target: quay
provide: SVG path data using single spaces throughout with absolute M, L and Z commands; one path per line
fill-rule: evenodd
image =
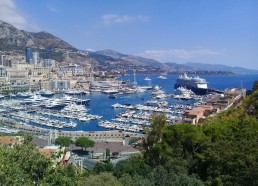
M 96 141 L 99 140 L 110 140 L 121 139 L 121 140 L 127 137 L 133 137 L 140 138 L 144 136 L 144 134 L 128 132 L 124 131 L 113 130 L 111 131 L 72 131 L 56 130 L 52 130 L 38 127 L 24 124 L 8 118 L 0 117 L 0 121 L 2 124 L 14 129 L 18 130 L 19 132 L 32 134 L 39 135 L 47 136 L 52 135 L 55 139 L 59 136 L 68 136 L 75 139 L 79 137 L 80 137 L 84 136 Z

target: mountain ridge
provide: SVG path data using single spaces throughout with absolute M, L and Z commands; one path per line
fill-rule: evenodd
M 190 67 L 194 67 L 198 70 L 218 70 L 231 71 L 232 73 L 239 74 L 258 74 L 258 70 L 245 68 L 241 67 L 234 67 L 226 65 L 220 64 L 210 64 L 194 62 L 188 62 L 183 64 Z
M 19 55 L 24 57 L 24 51 L 26 47 L 30 47 L 36 51 L 38 51 L 41 58 L 47 58 L 56 60 L 58 62 L 71 63 L 75 63 L 83 65 L 87 64 L 91 64 L 95 66 L 94 69 L 98 70 L 102 70 L 114 73 L 121 71 L 121 73 L 131 73 L 135 70 L 139 73 L 180 73 L 184 71 L 202 70 L 205 68 L 198 68 L 192 65 L 179 64 L 175 63 L 162 63 L 156 60 L 146 58 L 139 56 L 129 54 L 125 54 L 115 51 L 111 49 L 102 50 L 94 52 L 80 50 L 61 39 L 62 38 L 57 37 L 50 33 L 44 31 L 38 32 L 29 32 L 15 28 L 14 26 L 8 23 L 4 22 L 0 20 L 0 51 L 11 51 L 15 53 L 13 54 Z M 235 73 L 243 70 L 247 73 L 249 69 L 239 67 L 235 67 Z M 232 70 L 228 67 L 224 69 L 219 70 L 226 71 Z

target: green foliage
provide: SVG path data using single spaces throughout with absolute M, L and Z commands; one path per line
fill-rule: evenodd
M 46 158 L 37 152 L 33 146 L 29 145 L 16 145 L 12 148 L 3 146 L 0 146 L 0 163 L 1 167 L 0 176 L 0 183 L 7 185 L 26 184 L 30 184 L 35 181 L 36 183 L 40 182 L 47 173 L 49 168 L 51 164 L 50 160 Z
M 245 111 L 244 113 L 248 115 L 251 115 L 256 117 L 257 120 L 258 118 L 258 90 L 254 91 L 250 96 L 247 96 L 243 103 L 243 110 Z
M 114 169 L 112 164 L 110 163 L 100 163 L 98 162 L 95 166 L 93 170 L 93 172 L 97 173 L 97 174 L 101 172 L 112 172 L 113 170 Z
M 164 135 L 164 143 L 173 148 L 173 149 L 177 156 L 181 156 L 182 158 L 186 158 L 196 152 L 201 148 L 202 148 L 207 141 L 207 139 L 203 133 L 203 132 L 200 127 L 192 125 L 182 124 L 177 124 L 179 125 L 174 125 L 168 126 Z
M 133 137 L 135 138 L 130 138 L 129 142 L 127 143 L 130 145 L 136 142 L 137 140 L 137 138 Z
M 199 153 L 194 162 L 192 171 L 196 173 L 204 180 L 209 184 L 217 184 L 222 183 L 226 185 L 257 185 L 258 181 L 257 176 L 258 159 L 257 161 L 258 151 L 258 139 L 257 135 L 258 129 L 258 122 L 255 118 L 247 116 L 242 117 L 233 119 L 231 118 L 228 119 L 224 118 L 224 120 L 219 123 L 208 124 L 204 126 L 204 130 L 205 134 L 212 138 L 211 143 L 206 144 L 206 149 Z
M 115 177 L 111 174 L 113 173 L 103 172 L 97 175 L 91 175 L 88 177 L 84 177 L 79 183 L 79 185 L 84 186 L 123 186 L 121 182 Z
M 58 185 L 71 186 L 76 185 L 77 179 L 77 175 L 75 167 L 69 166 L 67 167 L 59 167 L 55 169 L 52 169 L 49 175 L 49 176 L 44 177 L 43 181 L 44 185 L 51 185 L 55 186 Z
M 258 80 L 256 80 L 253 84 L 252 92 L 253 91 L 254 91 L 258 90 Z
M 20 145 L 15 145 L 13 148 L 5 146 L 0 146 L 0 163 L 1 167 L 0 172 L 0 181 L 1 185 L 76 185 L 76 174 L 75 169 L 71 167 L 66 168 L 62 168 L 58 167 L 59 168 L 54 169 L 50 160 L 44 156 L 40 154 L 34 146 L 27 144 Z
M 26 134 L 22 137 L 24 137 L 24 143 L 27 144 L 28 144 L 32 141 L 33 137 L 33 136 L 29 134 Z
M 149 172 L 151 172 L 151 167 L 145 163 L 141 156 L 134 156 L 129 160 L 125 160 L 119 161 L 116 165 L 114 169 L 114 174 L 116 177 L 120 177 L 124 174 L 128 174 L 132 176 L 135 175 L 148 176 Z
M 143 144 L 145 150 L 144 157 L 149 164 L 153 166 L 156 166 L 161 164 L 165 162 L 166 161 L 163 156 L 160 155 L 162 152 L 166 147 L 166 145 L 162 143 L 163 135 L 167 124 L 166 117 L 163 115 L 154 115 L 152 119 L 152 130 L 147 132 L 147 137 L 148 138 L 144 139 Z
M 82 149 L 85 148 L 85 149 L 89 147 L 93 147 L 95 143 L 95 142 L 86 137 L 80 137 L 76 140 L 75 145 L 81 147 Z
M 68 147 L 71 143 L 72 145 L 72 139 L 70 137 L 66 136 L 61 136 L 55 139 L 55 144 L 59 145 L 63 147 Z

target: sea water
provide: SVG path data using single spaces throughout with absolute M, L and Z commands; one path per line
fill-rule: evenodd
M 128 94 L 116 95 L 116 99 L 110 98 L 108 94 L 104 94 L 100 92 L 95 92 L 82 96 L 78 96 L 78 98 L 83 98 L 92 99 L 86 107 L 91 111 L 88 111 L 92 114 L 103 116 L 102 120 L 110 120 L 116 116 L 117 114 L 125 111 L 125 109 L 113 109 L 112 105 L 116 103 L 125 104 L 129 104 L 133 105 L 138 104 L 143 104 L 147 101 L 152 99 L 151 96 L 151 91 L 146 91 L 146 92 L 134 94 Z M 238 87 L 238 88 L 243 87 L 241 88 L 251 89 L 255 80 L 258 80 L 258 73 L 253 75 L 204 75 L 199 77 L 206 79 L 208 83 L 208 87 L 223 90 L 227 88 Z M 179 75 L 168 75 L 166 79 L 159 79 L 158 76 L 160 75 L 125 75 L 116 79 L 123 80 L 132 82 L 135 80 L 137 81 L 137 85 L 141 86 L 145 86 L 149 85 L 154 86 L 159 85 L 165 93 L 170 94 L 174 92 L 174 85 Z M 95 121 L 83 122 L 77 121 L 77 127 L 71 129 L 67 127 L 61 130 L 70 130 L 75 131 L 79 130 L 88 131 L 104 131 L 108 129 L 98 127 L 98 122 L 96 119 Z M 193 100 L 176 100 L 171 98 L 164 99 L 170 103 L 189 104 L 193 103 Z M 150 82 L 143 79 L 147 76 L 151 78 Z

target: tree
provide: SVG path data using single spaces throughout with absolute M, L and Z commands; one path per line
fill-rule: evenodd
M 123 175 L 126 174 L 128 174 L 132 176 L 135 175 L 140 175 L 144 177 L 150 178 L 150 174 L 151 170 L 152 170 L 150 166 L 144 162 L 144 159 L 140 156 L 134 156 L 127 160 L 122 160 L 117 163 L 113 171 L 115 176 L 119 178 Z
M 145 151 L 144 153 L 144 157 L 149 164 L 153 166 L 156 166 L 160 164 L 164 160 L 160 155 L 161 152 L 163 148 L 162 141 L 163 136 L 167 123 L 165 115 L 157 114 L 153 116 L 152 121 L 152 129 L 149 131 L 147 131 L 147 136 L 143 141 L 143 146 Z
M 108 161 L 109 163 L 110 161 L 110 149 L 108 148 L 106 148 L 106 158 Z
M 95 144 L 95 142 L 86 137 L 80 137 L 76 140 L 75 145 L 81 147 L 83 151 L 83 148 L 85 148 L 85 149 L 89 147 L 93 147 Z
M 257 173 L 258 161 L 257 157 L 258 155 L 258 135 L 257 137 L 258 129 L 258 120 L 254 117 L 246 116 L 242 116 L 236 119 L 232 118 L 224 118 L 216 123 L 207 124 L 203 129 L 206 135 L 211 136 L 211 141 L 206 144 L 206 149 L 201 152 L 195 157 L 195 161 L 193 162 L 191 172 L 199 175 L 201 179 L 205 181 L 209 185 L 217 185 L 221 184 L 228 185 L 258 185 L 258 171 Z
M 113 170 L 114 169 L 112 164 L 110 163 L 103 163 L 97 162 L 93 170 L 95 172 L 98 174 L 101 172 L 112 172 Z
M 72 166 L 67 166 L 69 167 L 58 167 L 50 171 L 49 175 L 45 176 L 43 180 L 43 184 L 41 185 L 57 185 L 72 186 L 76 185 L 77 180 L 77 176 L 78 177 L 76 172 L 76 168 Z
M 86 177 L 79 182 L 79 186 L 112 186 L 123 186 L 121 182 L 115 177 L 111 174 L 113 173 L 103 172 L 97 175 L 91 175 L 88 177 Z
M 71 143 L 72 145 L 72 139 L 70 137 L 64 136 L 59 136 L 59 137 L 55 139 L 55 144 L 59 145 L 63 147 L 68 147 Z
M 173 125 L 169 126 L 164 134 L 164 143 L 173 148 L 173 151 L 179 153 L 177 154 L 180 158 L 180 156 L 185 159 L 187 156 L 192 155 L 205 145 L 208 140 L 203 133 L 202 129 L 199 127 L 194 125 L 184 124 L 179 124 L 177 125 Z
M 254 91 L 258 90 L 258 80 L 256 80 L 253 84 L 252 92 L 253 91 Z
M 254 91 L 253 92 L 251 95 L 247 96 L 245 100 L 243 102 L 243 106 L 241 106 L 245 109 L 243 109 L 245 114 L 252 115 L 256 117 L 258 120 L 258 90 Z
M 25 134 L 27 135 L 24 135 L 24 143 L 27 144 L 28 144 L 32 141 L 33 137 L 33 136 L 29 134 Z
M 13 148 L 6 146 L 0 146 L 0 163 L 1 167 L 0 174 L 0 181 L 1 185 L 32 185 L 33 182 L 39 185 L 44 177 L 48 174 L 50 169 L 52 165 L 50 159 L 49 159 L 38 153 L 35 147 L 29 144 L 24 144 L 20 145 L 14 145 Z

